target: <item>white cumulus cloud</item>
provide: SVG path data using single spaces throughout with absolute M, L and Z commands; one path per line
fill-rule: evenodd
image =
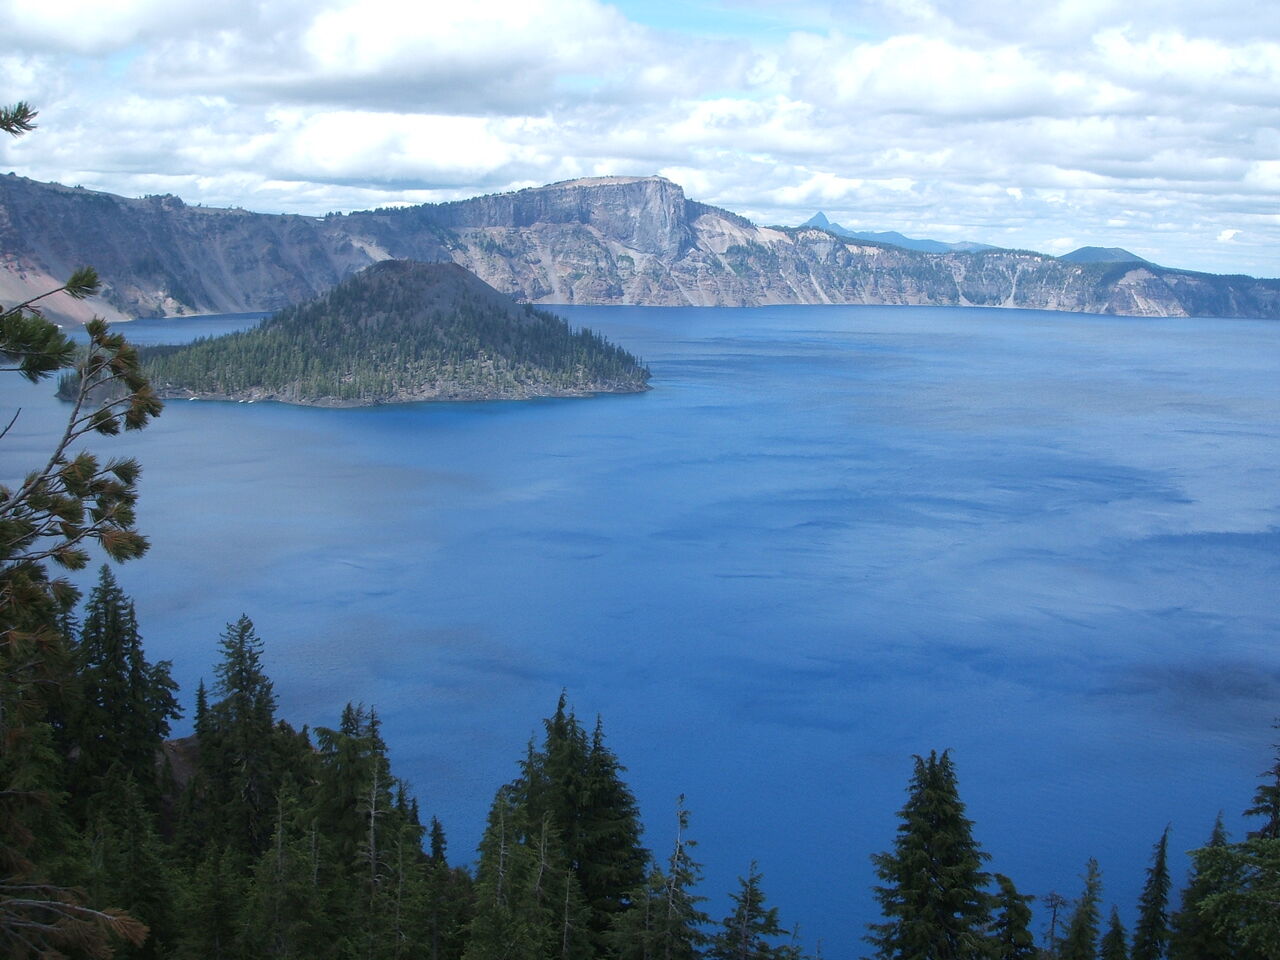
M 819 209 L 848 225 L 1062 252 L 1062 243 L 1122 246 L 1173 266 L 1280 275 L 1280 100 L 1280 24 L 1258 0 L 1123 0 L 983 0 L 743 0 L 699 7 L 699 20 L 647 19 L 646 5 L 585 0 L 492 0 L 434 6 L 391 0 L 228 0 L 220 4 L 126 0 L 108 5 L 70 0 L 0 0 L 7 44 L 0 60 L 6 102 L 28 98 L 41 112 L 40 129 L 22 140 L 0 142 L 0 163 L 24 175 L 126 193 L 175 191 L 190 201 L 312 213 L 465 196 L 585 175 L 666 173 L 695 197 L 770 223 L 797 223 Z

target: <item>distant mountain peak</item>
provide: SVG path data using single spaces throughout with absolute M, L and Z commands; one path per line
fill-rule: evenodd
M 853 231 L 829 220 L 823 212 L 819 211 L 799 226 L 803 228 L 811 227 L 825 230 L 843 238 L 889 244 L 913 251 L 932 253 L 969 252 L 998 249 L 992 245 L 969 241 L 949 242 L 912 238 L 895 231 L 876 232 L 872 231 Z
M 1070 262 L 1079 263 L 1120 263 L 1129 262 L 1149 264 L 1148 260 L 1122 248 L 1114 247 L 1083 246 L 1069 253 L 1062 255 L 1059 259 Z

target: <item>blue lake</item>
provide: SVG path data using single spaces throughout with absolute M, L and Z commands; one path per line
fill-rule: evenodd
M 570 321 L 602 331 L 651 363 L 651 393 L 590 399 L 325 410 L 276 405 L 173 402 L 146 432 L 91 446 L 144 461 L 140 526 L 154 542 L 148 557 L 117 570 L 136 603 L 150 656 L 171 659 L 189 704 L 198 678 L 210 677 L 218 632 L 244 611 L 257 622 L 285 718 L 330 726 L 347 699 L 377 706 L 397 770 L 448 830 L 453 860 L 470 859 L 494 790 L 517 773 L 516 763 L 563 688 L 585 721 L 599 713 L 642 806 L 651 847 L 666 855 L 677 794 L 686 794 L 713 915 L 723 917 L 735 877 L 758 859 L 768 895 L 808 945 L 837 960 L 862 956 L 865 923 L 876 918 L 869 854 L 890 848 L 914 753 L 951 747 L 978 838 L 1025 893 L 1077 895 L 1086 857 L 1100 858 L 1106 898 L 1130 918 L 1153 842 L 1171 822 L 1173 851 L 1200 845 L 1221 808 L 1236 836 L 1258 773 L 1269 764 L 1280 690 L 1280 323 L 1139 319 L 980 309 L 787 306 L 755 309 L 561 308 Z M 0 404 L 25 408 L 3 448 L 6 479 L 32 465 L 63 410 L 42 388 L 3 383 Z M 134 322 L 125 330 L 144 343 L 243 325 L 236 319 Z

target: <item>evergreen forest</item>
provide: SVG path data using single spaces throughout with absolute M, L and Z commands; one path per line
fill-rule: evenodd
M 89 348 L 81 352 L 29 302 L 0 312 L 0 352 L 6 371 L 36 382 L 69 369 L 76 373 L 66 429 L 50 440 L 50 457 L 15 486 L 0 486 L 0 953 L 10 960 L 107 957 L 188 960 L 399 960 L 795 960 L 822 955 L 908 960 L 1276 960 L 1280 948 L 1280 756 L 1265 774 L 1248 811 L 1259 827 L 1242 840 L 1228 837 L 1220 817 L 1192 858 L 1192 872 L 1175 901 L 1166 832 L 1154 840 L 1132 931 L 1106 897 L 1099 861 L 1086 860 L 1077 897 L 1046 895 L 1038 905 L 1048 930 L 1033 930 L 1033 899 L 993 866 L 974 836 L 949 751 L 916 757 L 895 834 L 867 866 L 881 915 L 861 943 L 805 945 L 768 902 L 762 868 L 750 865 L 721 919 L 708 914 L 690 811 L 676 802 L 674 841 L 666 851 L 646 848 L 640 810 L 599 720 L 584 726 L 563 694 L 493 800 L 476 857 L 449 851 L 445 830 L 395 774 L 375 708 L 334 704 L 333 727 L 301 728 L 279 715 L 276 691 L 263 666 L 264 641 L 247 615 L 229 622 L 211 646 L 211 680 L 194 691 L 193 734 L 171 738 L 181 699 L 167 662 L 148 659 L 134 605 L 105 564 L 84 599 L 62 572 L 86 569 L 95 551 L 120 564 L 145 554 L 148 540 L 134 527 L 139 465 L 131 459 L 100 459 L 79 441 L 142 428 L 162 410 L 135 350 L 99 320 L 88 324 Z M 17 134 L 30 127 L 31 112 L 21 104 L 0 111 L 0 129 Z M 98 288 L 93 270 L 74 274 L 59 291 L 82 298 Z
M 606 392 L 633 392 L 646 389 L 648 371 L 636 358 L 588 329 L 572 330 L 560 317 L 513 302 L 456 264 L 385 261 L 364 269 L 318 299 L 278 312 L 255 329 L 181 346 L 149 348 L 144 355 L 144 370 L 161 395 L 240 399 L 274 399 L 295 403 L 354 405 L 434 399 L 513 399 Z

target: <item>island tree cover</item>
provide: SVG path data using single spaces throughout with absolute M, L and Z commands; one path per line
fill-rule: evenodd
M 574 331 L 559 317 L 510 300 L 456 264 L 385 261 L 365 269 L 317 299 L 279 312 L 255 329 L 178 347 L 153 348 L 145 354 L 146 371 L 163 395 L 262 399 L 346 405 L 434 399 L 511 399 L 604 392 L 632 392 L 645 389 L 649 373 L 636 358 L 587 329 Z

